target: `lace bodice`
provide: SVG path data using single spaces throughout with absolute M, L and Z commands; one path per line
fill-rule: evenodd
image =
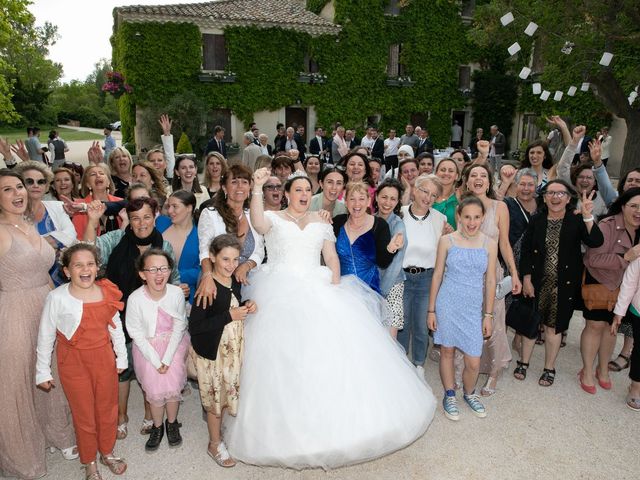
M 265 216 L 272 222 L 272 228 L 265 235 L 268 257 L 268 266 L 272 268 L 279 266 L 284 266 L 302 270 L 320 266 L 320 256 L 324 240 L 335 241 L 335 237 L 331 225 L 319 222 L 309 223 L 302 230 L 293 222 L 282 219 L 276 212 L 266 211 Z

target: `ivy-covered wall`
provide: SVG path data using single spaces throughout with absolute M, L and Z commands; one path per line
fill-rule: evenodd
M 449 144 L 451 110 L 463 108 L 466 102 L 458 90 L 458 66 L 468 62 L 470 49 L 456 3 L 439 0 L 413 0 L 405 4 L 399 17 L 384 16 L 385 0 L 335 0 L 336 22 L 343 28 L 339 36 L 314 37 L 290 30 L 237 27 L 224 29 L 228 52 L 228 69 L 238 75 L 235 83 L 201 83 L 198 78 L 201 67 L 201 34 L 196 26 L 176 23 L 122 23 L 112 38 L 114 67 L 122 72 L 134 90 L 120 105 L 124 141 L 132 141 L 136 105 L 142 106 L 161 105 L 177 94 L 187 91 L 195 92 L 211 108 L 229 108 L 248 125 L 255 112 L 278 109 L 290 105 L 315 106 L 319 124 L 327 126 L 337 122 L 362 129 L 369 115 L 381 114 L 381 128 L 395 127 L 401 131 L 413 113 L 432 112 L 428 126 L 436 146 Z M 405 64 L 405 74 L 416 82 L 415 86 L 402 88 L 386 86 L 386 69 L 389 45 L 402 42 L 401 62 Z M 326 83 L 310 85 L 297 82 L 307 52 L 318 62 L 320 73 L 327 75 Z M 309 5 L 317 12 L 328 2 L 316 1 Z

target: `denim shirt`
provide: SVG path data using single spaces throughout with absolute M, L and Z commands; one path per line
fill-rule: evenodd
M 405 280 L 405 273 L 402 267 L 404 257 L 404 253 L 407 245 L 406 231 L 404 223 L 400 217 L 393 213 L 392 212 L 387 220 L 392 238 L 398 233 L 402 233 L 404 238 L 404 247 L 398 250 L 391 263 L 386 269 L 379 269 L 380 281 L 380 288 L 382 295 L 386 296 L 394 285 Z

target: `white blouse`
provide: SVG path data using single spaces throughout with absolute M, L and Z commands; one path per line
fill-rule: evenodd
M 401 209 L 406 230 L 406 239 L 407 245 L 404 256 L 402 268 L 415 267 L 419 267 L 427 269 L 434 268 L 436 260 L 438 243 L 443 231 L 444 226 L 447 220 L 445 215 L 431 208 L 429 210 L 429 214 L 425 220 L 416 220 L 409 214 L 409 206 L 403 206 Z

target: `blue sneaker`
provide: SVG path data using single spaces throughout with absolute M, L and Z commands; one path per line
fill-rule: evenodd
M 443 407 L 445 416 L 449 419 L 453 421 L 459 421 L 459 411 L 457 403 L 457 400 L 455 396 L 451 396 L 445 395 L 443 399 Z
M 475 415 L 481 418 L 485 418 L 487 414 L 484 405 L 480 401 L 478 395 L 474 393 L 470 394 L 464 394 L 463 397 L 468 406 L 469 406 Z

